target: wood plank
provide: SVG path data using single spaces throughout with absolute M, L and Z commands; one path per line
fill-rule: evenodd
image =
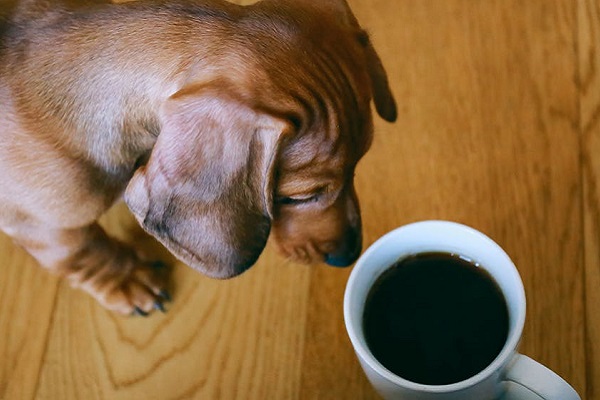
M 2 263 L 0 270 L 0 399 L 34 399 L 40 371 L 45 363 L 45 357 L 47 345 L 47 338 L 52 322 L 58 283 L 58 279 L 42 270 L 24 251 L 14 245 L 6 235 L 0 233 L 0 252 Z
M 582 134 L 582 162 L 584 193 L 584 241 L 586 312 L 587 399 L 596 399 L 600 397 L 600 345 L 597 339 L 600 335 L 600 282 L 600 156 L 600 77 L 598 73 L 600 66 L 600 53 L 597 49 L 600 45 L 600 2 L 592 0 L 579 0 L 578 5 L 578 33 L 579 77 L 581 95 L 580 112 L 580 127 Z
M 373 147 L 358 167 L 357 188 L 362 205 L 365 238 L 367 244 L 391 229 L 414 220 L 442 218 L 466 223 L 487 233 L 505 248 L 520 269 L 528 297 L 528 317 L 521 350 L 566 377 L 581 393 L 586 386 L 582 274 L 581 193 L 579 162 L 578 103 L 575 56 L 575 4 L 568 1 L 409 1 L 351 1 L 360 21 L 369 29 L 386 67 L 400 107 L 399 121 L 394 125 L 378 123 Z M 303 398 L 333 398 L 332 393 L 359 393 L 363 384 L 350 357 L 352 349 L 342 329 L 341 301 L 346 275 L 315 268 L 312 275 L 303 379 Z M 324 363 L 314 355 L 321 355 L 330 361 Z

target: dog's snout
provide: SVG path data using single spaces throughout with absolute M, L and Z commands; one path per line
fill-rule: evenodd
M 360 254 L 362 249 L 362 236 L 360 230 L 361 229 L 351 228 L 346 233 L 338 248 L 336 250 L 325 255 L 325 261 L 328 265 L 336 267 L 346 267 L 354 263 Z

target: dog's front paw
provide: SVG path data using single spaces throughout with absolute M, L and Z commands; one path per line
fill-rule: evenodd
M 125 294 L 129 293 L 128 299 L 128 303 L 134 305 L 133 311 L 129 314 L 136 316 L 148 316 L 153 309 L 166 313 L 165 303 L 170 302 L 171 298 L 169 291 L 165 288 L 168 274 L 168 266 L 159 260 L 133 270 L 133 277 L 126 281 L 121 289 Z
M 80 288 L 92 295 L 98 302 L 106 308 L 127 315 L 135 315 L 146 316 L 154 310 L 165 312 L 165 303 L 171 301 L 171 297 L 167 288 L 169 280 L 170 267 L 161 262 L 151 262 L 143 261 L 131 250 L 124 246 L 119 246 L 119 250 L 113 249 L 108 260 L 96 258 L 93 264 L 89 258 L 80 261 L 77 267 L 71 269 L 66 275 L 72 286 Z

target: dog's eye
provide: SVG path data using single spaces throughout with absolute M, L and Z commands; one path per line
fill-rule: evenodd
M 287 197 L 283 196 L 279 197 L 276 198 L 276 203 L 280 204 L 281 205 L 295 205 L 304 204 L 312 202 L 317 201 L 319 197 L 319 194 L 313 194 L 315 195 L 310 195 L 294 197 Z

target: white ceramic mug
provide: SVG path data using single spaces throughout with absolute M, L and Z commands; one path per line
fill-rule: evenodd
M 385 235 L 368 248 L 356 263 L 347 284 L 344 301 L 344 316 L 347 330 L 353 346 L 364 371 L 375 389 L 386 399 L 413 400 L 489 400 L 493 399 L 530 400 L 580 400 L 579 396 L 571 386 L 556 374 L 541 364 L 517 352 L 525 320 L 526 303 L 523 285 L 517 269 L 507 254 L 487 236 L 467 226 L 447 221 L 423 221 L 401 227 Z M 506 300 L 509 312 L 509 332 L 504 347 L 492 363 L 474 376 L 460 382 L 444 385 L 428 385 L 411 382 L 390 372 L 373 356 L 367 345 L 363 332 L 363 316 L 365 301 L 371 287 L 381 274 L 403 257 L 425 252 L 443 252 L 461 255 L 485 268 L 498 284 Z

